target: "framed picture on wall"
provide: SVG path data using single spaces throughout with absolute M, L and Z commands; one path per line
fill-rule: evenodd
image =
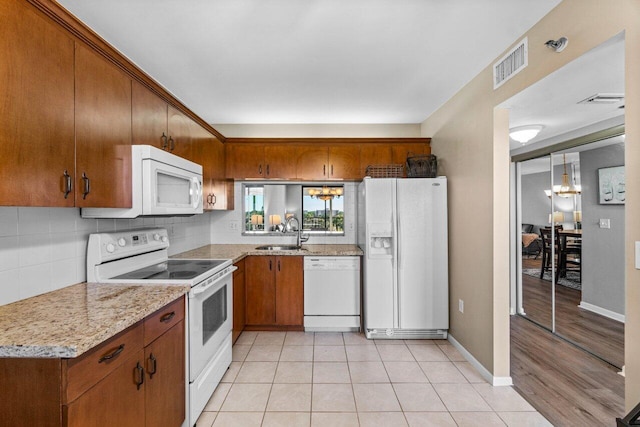
M 624 204 L 626 199 L 624 166 L 618 166 L 598 169 L 598 180 L 599 204 Z

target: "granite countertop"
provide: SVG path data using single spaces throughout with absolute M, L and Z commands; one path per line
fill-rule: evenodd
M 164 285 L 138 285 L 81 283 L 6 305 L 0 307 L 0 357 L 69 358 L 76 357 L 134 324 L 190 291 L 188 286 Z
M 363 255 L 363 251 L 356 245 L 348 244 L 322 244 L 302 245 L 302 249 L 298 250 L 278 250 L 274 251 L 266 250 L 258 250 L 255 248 L 263 244 L 212 244 L 172 256 L 172 258 L 199 259 L 232 259 L 234 263 L 238 262 L 245 257 L 251 255 L 278 255 L 301 256 L 359 256 Z

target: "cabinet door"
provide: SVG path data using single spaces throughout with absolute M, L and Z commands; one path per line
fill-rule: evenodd
M 156 426 L 179 427 L 185 419 L 185 363 L 184 322 L 180 321 L 145 348 L 145 398 L 146 426 Z
M 328 146 L 301 145 L 296 150 L 296 173 L 298 179 L 306 179 L 310 180 L 319 179 L 325 179 L 329 178 L 328 157 Z
M 275 256 L 250 256 L 245 259 L 246 303 L 246 324 L 251 325 L 272 325 L 276 322 L 275 308 L 276 310 L 275 295 Z
M 265 146 L 264 149 L 265 172 L 264 177 L 268 179 L 278 178 L 279 179 L 296 179 L 296 163 L 292 159 L 296 153 L 295 151 L 296 147 L 288 144 L 274 144 Z
M 133 80 L 132 85 L 132 144 L 137 145 L 151 145 L 163 149 L 168 149 L 167 122 L 168 106 L 166 102 L 146 88 L 139 82 Z
M 246 309 L 245 272 L 245 261 L 243 259 L 234 265 L 238 268 L 233 274 L 233 326 L 232 339 L 234 343 L 237 339 L 244 329 L 245 323 Z
M 69 427 L 96 427 L 100 426 L 139 427 L 145 425 L 145 383 L 138 387 L 136 383 L 139 378 L 140 373 L 137 367 L 143 364 L 144 353 L 141 348 L 135 355 L 131 357 L 110 374 L 73 402 L 63 408 L 64 426 Z
M 0 205 L 28 206 L 74 206 L 74 195 L 70 192 L 65 199 L 66 182 L 65 170 L 72 180 L 74 176 L 74 41 L 54 24 L 39 14 L 26 1 L 6 0 L 0 3 L 0 89 L 2 99 L 0 105 Z
M 362 144 L 360 148 L 360 178 L 366 177 L 366 170 L 369 165 L 387 165 L 392 163 L 392 158 L 391 147 L 386 144 Z
M 303 288 L 303 257 L 297 256 L 276 256 L 276 323 L 279 325 L 294 325 L 299 326 L 303 325 L 304 315 Z
M 235 144 L 226 144 L 227 177 L 236 179 L 253 178 L 265 178 L 264 149 L 263 144 L 247 144 L 241 143 Z
M 195 128 L 193 121 L 182 112 L 171 106 L 168 106 L 168 128 L 169 138 L 168 143 L 170 152 L 176 155 L 184 158 L 193 161 L 192 138 L 193 129 Z
M 131 206 L 131 79 L 102 57 L 82 45 L 77 44 L 75 61 L 76 101 L 76 207 L 114 207 L 127 208 Z
M 334 146 L 329 147 L 329 166 L 328 177 L 331 179 L 360 179 L 360 146 L 355 144 L 344 144 L 346 145 Z

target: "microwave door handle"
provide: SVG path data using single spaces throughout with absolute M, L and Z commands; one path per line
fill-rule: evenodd
M 199 207 L 202 202 L 202 185 L 197 177 L 193 177 L 192 180 L 192 189 L 195 189 L 195 193 L 196 197 L 194 197 L 192 204 L 192 206 L 194 209 Z

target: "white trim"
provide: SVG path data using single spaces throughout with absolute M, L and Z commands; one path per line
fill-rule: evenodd
M 451 343 L 465 358 L 478 372 L 485 380 L 494 386 L 512 386 L 513 384 L 512 378 L 510 376 L 506 377 L 495 377 L 469 352 L 449 333 L 448 339 Z
M 595 313 L 599 314 L 603 316 L 620 322 L 625 323 L 625 315 L 616 312 L 582 301 L 581 301 L 578 307 Z

